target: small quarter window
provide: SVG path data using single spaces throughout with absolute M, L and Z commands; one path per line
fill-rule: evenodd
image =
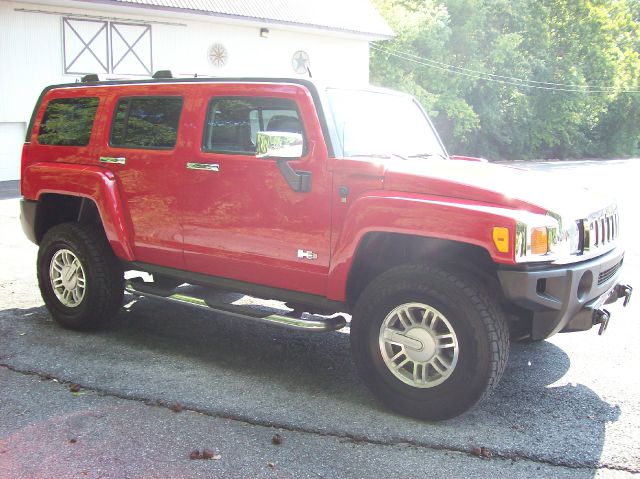
M 116 106 L 110 134 L 110 145 L 117 147 L 152 149 L 169 149 L 174 147 L 176 143 L 179 122 L 183 101 L 181 97 L 133 97 L 121 99 Z
M 38 143 L 46 145 L 71 146 L 85 146 L 89 144 L 90 138 L 99 100 L 93 97 L 84 97 L 80 98 L 65 98 L 52 100 L 48 103 L 41 122 L 38 135 Z
M 294 101 L 288 99 L 274 98 L 216 98 L 211 101 L 209 105 L 203 140 L 203 151 L 213 152 L 254 155 L 256 138 L 258 131 L 273 131 L 299 133 L 303 135 L 303 127 Z

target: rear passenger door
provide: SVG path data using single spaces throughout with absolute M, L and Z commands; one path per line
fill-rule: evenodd
M 185 173 L 184 211 L 185 261 L 187 270 L 285 289 L 324 295 L 329 264 L 330 224 L 329 194 L 331 183 L 327 165 L 327 151 L 309 91 L 298 85 L 230 85 L 218 84 L 205 89 L 197 101 L 199 123 L 194 135 L 195 141 L 184 161 Z M 275 160 L 255 158 L 256 133 L 263 130 L 297 132 L 304 136 L 305 146 L 302 158 L 288 162 L 292 170 L 309 172 L 311 176 L 311 190 L 297 193 L 287 182 Z
M 142 89 L 120 89 L 121 94 L 113 94 L 110 99 L 111 114 L 103 143 L 99 148 L 99 160 L 102 166 L 109 169 L 117 176 L 119 185 L 127 210 L 124 215 L 130 222 L 129 227 L 133 232 L 132 245 L 137 261 L 183 269 L 182 236 L 178 206 L 182 169 L 177 157 L 182 145 L 180 134 L 180 123 L 184 102 L 183 96 L 170 89 L 164 90 L 158 89 L 149 94 Z

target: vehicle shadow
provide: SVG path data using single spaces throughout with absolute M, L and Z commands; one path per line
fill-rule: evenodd
M 501 382 L 492 396 L 464 415 L 441 423 L 426 423 L 395 415 L 374 400 L 359 379 L 350 358 L 348 334 L 340 332 L 317 334 L 297 332 L 211 314 L 166 303 L 127 295 L 128 303 L 115 320 L 98 332 L 88 334 L 64 330 L 51 321 L 45 307 L 0 311 L 0 363 L 27 368 L 104 391 L 125 391 L 133 397 L 167 403 L 177 401 L 196 410 L 246 419 L 258 418 L 260 423 L 296 427 L 303 423 L 307 429 L 394 443 L 399 442 L 469 451 L 482 445 L 502 457 L 535 459 L 572 467 L 593 468 L 601 465 L 606 424 L 618 420 L 620 410 L 600 398 L 592 389 L 580 384 L 566 384 L 561 379 L 569 369 L 570 361 L 566 353 L 552 343 L 514 344 L 507 369 Z
M 618 421 L 621 407 L 609 403 L 586 385 L 562 381 L 571 366 L 570 359 L 564 351 L 550 341 L 526 344 L 512 344 L 508 366 L 500 383 L 492 395 L 478 407 L 452 422 L 464 426 L 477 423 L 492 424 L 496 433 L 488 433 L 485 437 L 493 442 L 500 440 L 496 436 L 510 430 L 509 447 L 500 451 L 509 457 L 528 457 L 571 467 L 599 467 L 606 463 L 602 457 L 607 424 Z M 584 470 L 584 477 L 593 477 L 589 471 Z M 566 451 L 573 452 L 567 456 Z

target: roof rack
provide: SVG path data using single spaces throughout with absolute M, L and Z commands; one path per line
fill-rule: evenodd
M 97 74 L 89 74 L 82 76 L 80 81 L 81 83 L 98 82 L 99 80 L 99 78 Z
M 174 78 L 172 74 L 171 70 L 158 70 L 152 75 L 152 79 L 170 79 Z M 91 83 L 100 81 L 98 74 L 87 74 L 82 76 L 80 80 L 81 83 Z
M 172 74 L 171 70 L 157 70 L 152 76 L 153 79 L 161 79 L 174 78 Z

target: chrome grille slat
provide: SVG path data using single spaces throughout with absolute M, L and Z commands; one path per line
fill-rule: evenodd
M 601 248 L 611 249 L 615 244 L 619 236 L 619 219 L 617 209 L 614 207 L 595 213 L 583 221 L 584 229 L 584 252 L 594 252 Z

